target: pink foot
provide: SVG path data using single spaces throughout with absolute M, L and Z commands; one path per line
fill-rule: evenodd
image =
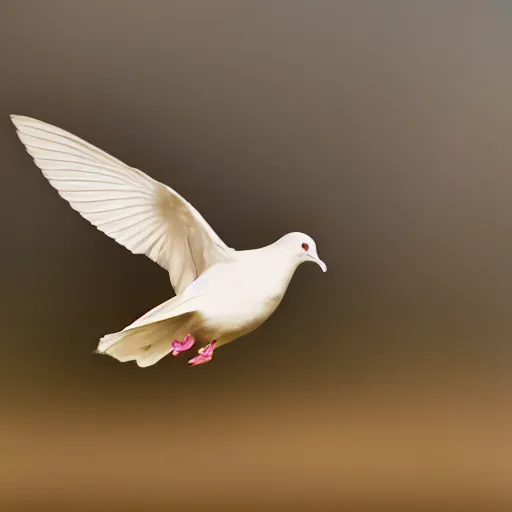
M 206 363 L 212 359 L 216 341 L 212 341 L 211 343 L 207 345 L 204 349 L 200 349 L 198 355 L 188 361 L 190 366 L 194 366 Z
M 182 352 L 189 350 L 195 343 L 195 338 L 189 334 L 187 334 L 182 342 L 176 339 L 172 341 L 171 345 L 173 349 L 172 352 L 173 356 L 177 356 Z

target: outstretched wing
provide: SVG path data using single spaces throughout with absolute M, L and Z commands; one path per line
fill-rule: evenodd
M 178 294 L 209 267 L 218 261 L 230 259 L 235 251 L 226 246 L 197 210 L 174 190 L 77 137 L 59 128 L 28 117 L 12 115 L 12 119 L 20 139 L 49 182 L 72 207 L 97 228 L 136 254 L 144 254 L 169 272 L 173 288 Z

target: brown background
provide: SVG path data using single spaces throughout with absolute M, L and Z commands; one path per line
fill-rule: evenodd
M 3 510 L 286 510 L 384 510 L 423 505 L 426 510 L 510 510 L 512 506 L 511 309 L 512 297 L 512 9 L 505 1 L 465 2 L 267 1 L 26 1 L 0 3 L 0 202 L 1 216 L 0 505 Z M 278 312 L 258 331 L 219 351 L 213 363 L 189 370 L 185 358 L 167 358 L 148 370 L 92 354 L 100 335 L 120 329 L 173 294 L 166 273 L 144 257 L 136 257 L 82 220 L 48 185 L 19 142 L 7 115 L 24 114 L 61 126 L 173 187 L 194 204 L 228 244 L 236 248 L 260 247 L 293 230 L 313 235 L 330 270 L 324 275 L 313 264 L 300 267 Z

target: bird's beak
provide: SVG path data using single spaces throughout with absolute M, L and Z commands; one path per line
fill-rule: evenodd
M 324 273 L 327 271 L 327 267 L 325 263 L 321 260 L 318 257 L 315 261 L 320 267 Z

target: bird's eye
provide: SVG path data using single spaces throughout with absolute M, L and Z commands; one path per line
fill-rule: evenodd
M 307 252 L 309 249 L 309 245 L 306 243 L 302 243 L 302 246 L 303 250 Z

